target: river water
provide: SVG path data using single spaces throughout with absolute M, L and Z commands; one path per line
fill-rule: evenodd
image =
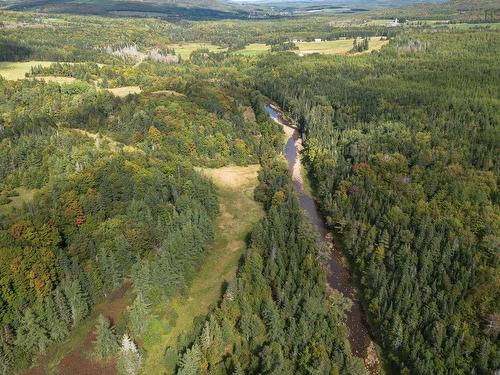
M 368 331 L 364 313 L 356 291 L 352 284 L 349 270 L 343 262 L 339 251 L 331 234 L 328 230 L 319 212 L 315 201 L 304 189 L 302 174 L 302 164 L 298 153 L 302 150 L 302 138 L 296 126 L 287 121 L 282 112 L 275 104 L 266 103 L 266 111 L 274 121 L 282 125 L 287 137 L 284 153 L 293 182 L 294 188 L 298 196 L 301 208 L 306 211 L 311 222 L 318 230 L 322 239 L 332 252 L 332 256 L 327 267 L 328 282 L 330 287 L 341 292 L 353 301 L 352 309 L 346 313 L 346 322 L 351 349 L 354 355 L 363 359 L 369 374 L 377 374 L 379 365 L 374 346 Z

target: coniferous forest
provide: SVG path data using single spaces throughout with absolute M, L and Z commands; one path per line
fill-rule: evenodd
M 367 374 L 496 374 L 500 369 L 499 207 L 500 103 L 500 6 L 488 0 L 470 4 L 455 0 L 441 4 L 385 5 L 379 9 L 361 1 L 341 11 L 318 4 L 257 5 L 189 2 L 173 6 L 105 3 L 88 8 L 64 2 L 35 10 L 8 1 L 0 5 L 0 375 L 21 374 Z M 361 322 L 370 342 L 359 353 L 358 327 L 352 327 L 353 304 L 361 307 Z M 343 293 L 335 279 L 343 279 L 356 293 Z M 324 224 L 318 227 L 309 205 L 316 207 Z M 342 265 L 343 272 L 331 266 L 332 259 Z

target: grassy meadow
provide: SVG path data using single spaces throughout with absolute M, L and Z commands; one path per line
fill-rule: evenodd
M 192 52 L 201 48 L 205 48 L 212 52 L 221 52 L 226 50 L 226 49 L 216 45 L 211 44 L 199 43 L 181 43 L 177 44 L 172 44 L 167 47 L 175 49 L 176 54 L 181 56 L 182 59 L 189 59 Z
M 353 39 L 340 39 L 338 40 L 315 42 L 299 42 L 295 44 L 300 49 L 293 51 L 299 54 L 311 54 L 316 53 L 329 55 L 342 54 L 344 55 L 349 53 L 353 46 Z M 255 43 L 247 45 L 243 50 L 236 53 L 247 56 L 255 56 L 270 51 L 270 46 L 260 43 Z M 381 40 L 380 37 L 371 37 L 369 43 L 369 49 L 362 53 L 370 52 L 381 48 L 388 43 L 388 40 Z
M 153 312 L 154 317 L 144 338 L 144 347 L 148 354 L 144 361 L 142 374 L 159 374 L 164 373 L 163 358 L 166 348 L 170 346 L 175 347 L 179 336 L 191 329 L 195 318 L 206 315 L 210 305 L 214 303 L 219 299 L 224 282 L 231 280 L 235 276 L 238 262 L 245 249 L 245 238 L 253 226 L 264 215 L 260 204 L 253 200 L 253 192 L 257 184 L 258 164 L 246 167 L 231 166 L 214 169 L 202 169 L 201 171 L 212 179 L 219 189 L 220 214 L 216 222 L 216 232 L 215 239 L 209 249 L 206 257 L 197 273 L 186 296 L 179 296 L 168 302 L 168 305 L 156 306 Z
M 25 62 L 0 62 L 0 74 L 4 79 L 11 80 L 16 80 L 25 78 L 26 73 L 30 72 L 31 67 L 34 67 L 40 65 L 44 67 L 47 67 L 54 63 L 53 61 L 29 61 Z

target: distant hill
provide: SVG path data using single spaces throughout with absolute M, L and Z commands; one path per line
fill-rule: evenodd
M 452 0 L 439 4 L 414 4 L 405 6 L 398 8 L 393 8 L 382 10 L 380 14 L 386 17 L 392 18 L 397 17 L 397 18 L 424 19 L 440 19 L 458 22 L 500 22 L 500 1 L 496 0 Z
M 248 13 L 239 6 L 235 4 L 231 4 L 216 0 L 149 0 L 145 1 L 131 0 L 0 0 L 0 8 L 12 10 L 27 10 L 51 13 L 61 13 L 103 15 L 138 17 L 153 17 L 162 18 L 174 21 L 183 19 L 194 20 L 203 20 L 233 18 L 248 18 Z

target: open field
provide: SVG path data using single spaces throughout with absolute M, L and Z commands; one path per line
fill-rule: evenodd
M 352 49 L 353 43 L 353 39 L 340 39 L 340 40 L 313 42 L 301 42 L 295 43 L 299 49 L 293 52 L 304 54 L 305 55 L 315 53 L 331 55 L 338 54 L 347 54 Z M 270 46 L 263 44 L 254 43 L 247 46 L 242 50 L 236 53 L 247 56 L 253 56 L 267 52 L 270 50 Z M 370 52 L 381 48 L 388 43 L 388 40 L 380 40 L 380 37 L 371 37 L 369 44 L 369 49 L 361 53 L 364 53 Z
M 180 44 L 172 44 L 167 47 L 175 49 L 176 54 L 181 56 L 182 59 L 189 59 L 192 52 L 198 49 L 203 48 L 207 48 L 211 52 L 221 52 L 227 49 L 211 44 L 197 43 L 182 43 Z
M 151 95 L 158 96 L 164 95 L 165 96 L 184 97 L 185 97 L 185 95 L 181 93 L 177 92 L 173 90 L 161 90 L 157 91 L 151 92 Z
M 125 97 L 130 94 L 138 94 L 142 92 L 141 88 L 138 86 L 125 86 L 123 87 L 122 87 L 106 89 L 114 95 L 118 97 Z
M 16 80 L 25 78 L 26 73 L 30 72 L 31 67 L 42 65 L 43 67 L 47 67 L 54 63 L 53 61 L 29 61 L 27 62 L 0 62 L 0 75 L 4 78 L 8 80 Z
M 215 169 L 200 169 L 203 173 L 212 178 L 219 189 L 220 213 L 216 223 L 217 227 L 214 243 L 210 246 L 208 253 L 195 278 L 186 297 L 177 297 L 168 303 L 169 306 L 154 312 L 157 317 L 153 320 L 148 333 L 144 336 L 152 336 L 156 338 L 150 342 L 145 341 L 144 346 L 148 354 L 143 367 L 142 374 L 160 374 L 165 373 L 163 366 L 163 357 L 165 350 L 168 346 L 176 346 L 177 339 L 181 333 L 189 331 L 193 325 L 193 319 L 198 316 L 203 316 L 208 312 L 209 306 L 217 301 L 220 296 L 222 286 L 224 282 L 234 278 L 238 262 L 245 249 L 245 237 L 263 214 L 260 204 L 253 200 L 253 191 L 257 183 L 258 165 L 244 167 L 231 166 Z
M 144 154 L 144 151 L 139 149 L 135 146 L 121 143 L 116 141 L 110 137 L 99 133 L 92 133 L 82 129 L 72 128 L 66 130 L 86 136 L 94 140 L 97 148 L 101 147 L 104 145 L 109 148 L 112 152 L 120 152 L 122 151 L 131 153 L 134 152 Z
M 298 53 L 307 54 L 317 53 L 330 55 L 337 54 L 347 54 L 352 49 L 353 43 L 353 39 L 341 39 L 339 40 L 330 41 L 314 42 L 300 42 L 296 44 L 299 48 Z M 380 37 L 373 37 L 369 39 L 369 49 L 363 53 L 371 52 L 371 51 L 380 49 L 384 45 L 389 42 L 386 40 L 380 40 Z
M 247 45 L 243 50 L 237 51 L 238 54 L 246 56 L 253 56 L 267 52 L 270 50 L 270 46 L 262 43 L 253 43 L 248 45 Z

